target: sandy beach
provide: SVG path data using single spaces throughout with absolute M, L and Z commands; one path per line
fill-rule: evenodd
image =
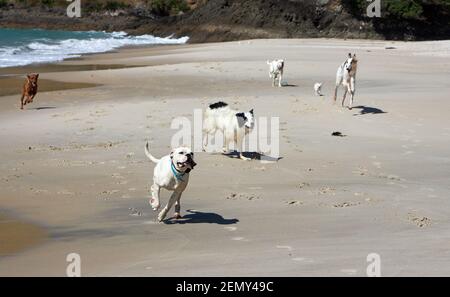
M 66 276 L 67 254 L 78 253 L 81 257 L 82 276 L 366 276 L 367 254 L 376 253 L 381 257 L 382 276 L 450 276 L 450 117 L 450 42 L 402 42 L 320 39 L 280 39 L 122 49 L 114 52 L 88 56 L 55 64 L 0 69 L 0 88 L 0 238 L 6 238 L 8 244 L 0 243 L 0 276 Z M 255 109 L 255 117 L 280 117 L 280 158 L 277 162 L 245 161 L 216 153 L 196 152 L 197 167 L 191 174 L 189 185 L 182 199 L 182 220 L 158 223 L 148 201 L 154 165 L 143 154 L 144 143 L 148 140 L 155 156 L 169 154 L 172 135 L 171 123 L 174 118 L 185 117 L 193 121 L 194 109 L 202 109 L 220 99 L 241 110 Z M 336 70 L 349 52 L 355 52 L 359 60 L 354 110 L 331 104 Z M 18 75 L 31 71 L 41 73 L 42 87 L 34 103 L 19 111 L 20 87 L 24 78 Z M 286 58 L 285 88 L 272 88 L 266 59 Z M 324 97 L 314 96 L 313 84 L 322 81 Z M 169 193 L 163 190 L 162 201 L 167 202 Z M 330 136 L 335 131 L 341 132 L 345 137 Z

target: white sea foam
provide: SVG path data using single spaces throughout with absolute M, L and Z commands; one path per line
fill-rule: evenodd
M 166 38 L 149 35 L 131 36 L 124 32 L 115 32 L 111 33 L 97 32 L 85 32 L 87 39 L 79 38 L 83 32 L 73 32 L 77 34 L 77 38 L 61 39 L 62 40 L 54 39 L 40 38 L 33 41 L 31 37 L 27 43 L 16 44 L 12 46 L 4 45 L 0 45 L 0 68 L 4 67 L 21 66 L 36 63 L 44 63 L 57 62 L 66 59 L 79 57 L 83 54 L 107 52 L 125 46 L 151 45 L 172 44 L 183 44 L 188 41 L 188 37 L 177 38 L 167 37 Z

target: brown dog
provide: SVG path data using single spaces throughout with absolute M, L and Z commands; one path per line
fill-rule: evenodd
M 36 96 L 38 89 L 38 80 L 39 74 L 27 74 L 27 79 L 23 87 L 21 101 L 21 109 L 23 109 L 24 105 L 28 104 L 33 102 L 33 98 Z

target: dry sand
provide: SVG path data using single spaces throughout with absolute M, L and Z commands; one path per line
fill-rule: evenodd
M 372 41 L 312 40 L 255 40 L 242 42 L 131 49 L 67 61 L 43 70 L 40 77 L 53 87 L 38 94 L 33 104 L 24 111 L 19 110 L 19 94 L 0 97 L 0 171 L 0 206 L 9 217 L 38 226 L 26 230 L 32 239 L 24 243 L 29 248 L 12 244 L 7 256 L 0 255 L 0 275 L 65 275 L 67 254 L 75 252 L 81 255 L 83 276 L 137 275 L 156 276 L 365 276 L 369 252 L 381 255 L 381 270 L 383 276 L 450 275 L 450 196 L 450 117 L 450 66 L 448 42 L 409 43 Z M 196 153 L 197 164 L 182 200 L 184 219 L 178 223 L 156 224 L 156 215 L 147 204 L 153 166 L 143 155 L 144 142 L 149 139 L 154 155 L 161 156 L 168 153 L 172 135 L 171 120 L 182 115 L 192 120 L 193 110 L 207 106 L 219 98 L 241 109 L 255 108 L 256 116 L 280 116 L 280 149 L 282 159 L 275 163 L 247 162 L 217 154 Z M 349 51 L 356 52 L 359 59 L 355 108 L 351 111 L 330 103 L 336 69 Z M 285 76 L 289 87 L 272 89 L 265 60 L 278 57 L 287 59 Z M 324 81 L 324 97 L 313 96 L 313 83 Z M 0 223 L 1 229 L 14 234 L 18 225 Z M 346 137 L 331 137 L 333 131 L 341 131 Z M 111 67 L 107 65 L 141 66 L 130 68 Z M 163 191 L 163 202 L 167 201 L 168 193 Z M 12 240 L 21 241 L 18 233 Z M 70 88 L 74 83 L 83 88 Z

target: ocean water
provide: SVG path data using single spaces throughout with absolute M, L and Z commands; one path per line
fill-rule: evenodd
M 131 36 L 124 32 L 114 32 L 110 33 L 95 31 L 64 31 L 33 29 L 0 29 L 0 68 L 26 65 L 34 63 L 48 63 L 60 61 L 69 58 L 75 58 L 84 54 L 105 52 L 125 46 L 142 45 L 173 44 L 182 44 L 188 41 L 188 37 L 177 38 L 167 37 L 157 37 L 150 35 Z

